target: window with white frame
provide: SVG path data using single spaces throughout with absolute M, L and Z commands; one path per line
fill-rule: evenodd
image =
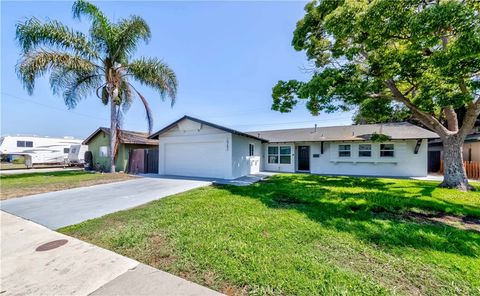
M 280 163 L 283 164 L 290 164 L 291 162 L 291 147 L 289 146 L 280 146 Z
M 33 141 L 25 141 L 25 147 L 33 147 Z
M 64 148 L 63 151 L 65 153 L 69 153 L 70 149 L 68 148 Z
M 269 146 L 268 149 L 268 155 L 267 159 L 269 164 L 291 164 L 291 146 Z
M 343 144 L 342 145 L 338 145 L 338 156 L 341 157 L 350 157 L 351 155 L 351 145 L 347 145 Z
M 106 146 L 100 146 L 99 149 L 99 156 L 102 157 L 107 157 L 108 155 L 108 147 Z
M 254 156 L 254 144 L 249 144 L 249 156 Z
M 358 156 L 361 157 L 371 157 L 372 155 L 372 149 L 371 144 L 359 144 Z
M 278 146 L 269 146 L 268 149 L 268 163 L 273 164 L 278 163 L 279 159 L 278 153 L 279 151 Z
M 394 144 L 381 144 L 380 147 L 380 157 L 394 157 Z

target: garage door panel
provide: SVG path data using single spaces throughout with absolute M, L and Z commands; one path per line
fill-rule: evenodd
M 214 142 L 203 142 L 181 143 L 169 143 L 165 144 L 165 174 L 171 175 L 207 177 L 220 178 L 225 178 L 225 171 L 226 153 L 225 144 L 219 140 Z

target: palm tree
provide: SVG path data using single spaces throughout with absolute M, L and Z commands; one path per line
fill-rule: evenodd
M 70 109 L 75 107 L 80 100 L 94 94 L 106 105 L 110 105 L 111 120 L 110 125 L 110 150 L 111 172 L 115 172 L 115 161 L 118 148 L 118 139 L 122 112 L 127 111 L 134 98 L 138 98 L 145 107 L 149 133 L 151 133 L 153 122 L 152 112 L 145 97 L 132 84 L 133 80 L 158 91 L 163 101 L 167 96 L 174 105 L 178 83 L 175 74 L 161 59 L 142 57 L 138 59 L 131 59 L 140 41 L 148 42 L 151 36 L 149 26 L 141 17 L 135 16 L 112 22 L 94 5 L 86 1 L 79 0 L 74 3 L 72 8 L 74 18 L 88 17 L 91 23 L 88 35 L 74 30 L 57 21 L 41 22 L 34 17 L 16 25 L 16 37 L 23 53 L 17 66 L 17 72 L 24 86 L 30 95 L 33 93 L 36 79 L 49 71 L 52 93 L 62 95 L 66 105 Z

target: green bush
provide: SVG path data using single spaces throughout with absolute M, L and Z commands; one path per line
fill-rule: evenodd
M 25 161 L 24 157 L 18 157 L 20 158 L 16 158 L 12 160 L 12 163 L 15 164 L 24 164 L 25 162 Z

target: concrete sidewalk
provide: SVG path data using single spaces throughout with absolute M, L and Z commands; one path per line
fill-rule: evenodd
M 0 295 L 7 295 L 137 295 L 223 295 L 217 292 L 159 270 L 142 264 L 136 261 L 76 239 L 50 230 L 42 226 L 4 212 L 0 211 L 1 240 L 0 269 Z M 47 250 L 38 250 L 38 247 L 46 243 L 63 240 L 63 245 Z
M 409 179 L 412 179 L 424 181 L 439 181 L 439 182 L 443 181 L 443 175 L 433 174 L 429 174 L 428 176 L 424 177 L 413 177 Z M 480 182 L 480 180 L 469 179 L 468 182 Z

